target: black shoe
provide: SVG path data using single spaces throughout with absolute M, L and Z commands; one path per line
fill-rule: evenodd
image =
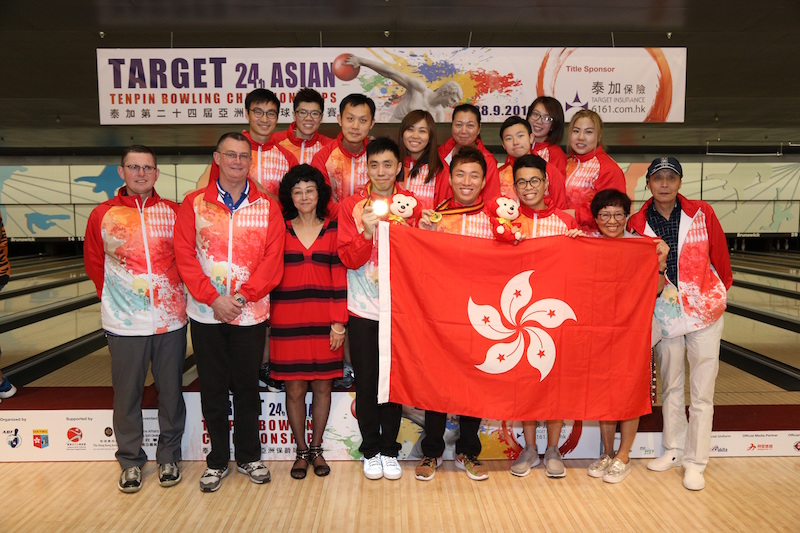
M 343 369 L 343 377 L 333 381 L 333 387 L 337 389 L 349 390 L 353 385 L 355 377 L 353 368 L 351 363 L 345 362 Z

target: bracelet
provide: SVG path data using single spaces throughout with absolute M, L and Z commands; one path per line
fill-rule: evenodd
M 331 331 L 336 334 L 342 335 L 344 334 L 346 330 L 345 330 L 344 326 L 343 326 L 341 331 L 337 331 L 334 327 L 335 326 L 331 325 Z
M 660 270 L 658 271 L 659 275 L 663 275 L 665 274 L 665 270 Z

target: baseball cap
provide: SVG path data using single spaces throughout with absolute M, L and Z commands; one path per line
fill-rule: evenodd
M 650 165 L 647 172 L 647 178 L 648 178 L 660 170 L 667 169 L 677 173 L 682 178 L 683 176 L 682 167 L 676 158 L 669 156 L 671 157 L 663 157 L 654 159 Z

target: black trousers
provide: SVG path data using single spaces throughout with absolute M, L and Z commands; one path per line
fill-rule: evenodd
M 446 414 L 433 411 L 426 411 L 424 427 L 425 435 L 421 443 L 422 454 L 427 457 L 440 457 L 445 450 L 444 434 L 446 426 Z M 480 454 L 482 446 L 479 437 L 481 419 L 462 415 L 459 418 L 460 434 L 456 444 L 456 454 L 465 454 L 469 456 L 476 457 Z
M 203 415 L 211 442 L 211 450 L 206 459 L 209 468 L 222 469 L 227 467 L 230 457 L 229 408 L 229 389 L 233 395 L 235 458 L 238 463 L 245 463 L 260 460 L 261 452 L 258 427 L 261 406 L 258 383 L 258 373 L 266 339 L 266 323 L 250 326 L 235 326 L 227 324 L 204 324 L 191 320 L 191 333 L 198 371 Z
M 355 375 L 356 399 L 356 414 L 362 438 L 362 443 L 359 449 L 366 459 L 379 454 L 397 457 L 401 446 L 397 441 L 401 420 L 401 405 L 394 403 L 377 404 L 379 359 L 378 354 L 378 322 L 350 315 L 349 322 L 350 354 Z

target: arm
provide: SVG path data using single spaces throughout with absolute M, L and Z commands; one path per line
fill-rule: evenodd
M 356 270 L 366 263 L 369 259 L 373 245 L 373 240 L 371 237 L 367 239 L 356 225 L 353 215 L 353 209 L 356 202 L 346 200 L 341 206 L 339 210 L 338 223 L 338 254 L 342 263 L 347 269 Z
M 713 266 L 727 290 L 731 288 L 733 279 L 729 252 L 726 237 L 721 225 L 712 208 L 705 203 L 702 208 L 706 216 L 709 241 L 709 255 Z
M 84 261 L 85 271 L 95 285 L 98 297 L 102 299 L 102 292 L 104 284 L 104 268 L 105 254 L 100 227 L 103 214 L 107 211 L 107 207 L 101 205 L 94 209 L 90 215 L 87 224 L 83 248 Z
M 184 199 L 179 209 L 174 231 L 174 242 L 176 263 L 181 279 L 194 299 L 209 306 L 218 298 L 219 294 L 212 284 L 208 276 L 204 273 L 197 257 L 196 240 L 195 216 L 193 202 L 197 195 L 203 192 L 196 192 Z
M 549 205 L 557 208 L 563 210 L 567 208 L 567 204 L 565 186 L 565 179 L 563 173 L 555 166 L 548 162 L 546 168 L 547 172 Z
M 421 81 L 384 64 L 377 61 L 366 58 L 362 58 L 351 54 L 344 63 L 355 67 L 366 66 L 381 75 L 392 79 L 410 91 L 426 92 L 427 86 Z
M 657 295 L 662 293 L 665 283 L 665 275 L 667 258 L 669 251 L 669 247 L 661 238 L 654 241 L 656 244 L 656 252 L 658 259 L 658 269 L 659 273 Z
M 484 154 L 487 166 L 487 171 L 485 179 L 485 184 L 482 193 L 483 198 L 486 199 L 494 198 L 501 195 L 501 191 L 499 174 L 499 170 L 497 164 L 497 160 L 491 155 L 488 156 Z
M 285 242 L 285 225 L 279 208 L 276 202 L 265 197 L 264 201 L 271 202 L 267 230 L 268 234 L 264 258 L 245 283 L 240 287 L 239 292 L 249 301 L 261 300 L 280 283 L 283 275 L 283 258 Z
M 338 229 L 334 234 L 331 245 L 331 260 L 330 271 L 332 283 L 332 296 L 330 302 L 330 313 L 331 327 L 330 340 L 331 350 L 336 350 L 344 343 L 344 330 L 348 320 L 347 299 L 346 269 L 339 258 L 336 249 L 338 241 Z

